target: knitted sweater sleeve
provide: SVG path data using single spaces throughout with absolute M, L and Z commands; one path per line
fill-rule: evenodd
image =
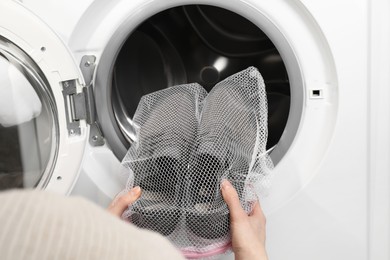
M 183 259 L 179 252 L 164 238 L 160 235 L 149 231 L 141 230 L 134 226 L 121 220 L 83 198 L 63 196 L 46 191 L 28 190 L 13 190 L 0 193 L 0 259 L 38 259 L 42 260 L 49 259 L 81 259 L 85 260 L 92 259 L 140 259 L 144 260 L 155 259 Z

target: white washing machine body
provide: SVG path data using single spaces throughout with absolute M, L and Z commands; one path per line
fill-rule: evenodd
M 290 113 L 285 130 L 271 156 L 277 161 L 269 194 L 261 203 L 267 216 L 267 247 L 270 259 L 389 259 L 390 229 L 390 180 L 389 176 L 390 137 L 390 108 L 386 101 L 390 96 L 390 91 L 385 87 L 389 80 L 389 61 L 384 58 L 389 56 L 389 2 L 360 0 L 353 3 L 346 1 L 288 1 L 238 0 L 234 1 L 202 0 L 195 4 L 213 5 L 230 10 L 248 19 L 264 31 L 277 47 L 284 61 L 291 84 L 291 100 Z M 75 8 L 77 1 L 59 1 L 55 4 L 46 0 L 35 1 L 23 0 L 24 4 L 55 30 L 70 49 L 76 62 L 58 56 L 64 50 L 53 47 L 53 56 L 68 61 L 57 64 L 55 60 L 39 63 L 52 49 L 44 41 L 30 38 L 34 45 L 12 35 L 24 29 L 17 24 L 0 32 L 26 51 L 44 70 L 49 66 L 47 75 L 54 75 L 60 79 L 50 80 L 52 86 L 64 85 L 63 81 L 76 80 L 79 93 L 85 84 L 78 69 L 68 69 L 67 63 L 86 65 L 86 57 L 95 56 L 97 66 L 92 79 L 96 106 L 105 106 L 107 111 L 112 105 L 108 97 L 111 91 L 107 84 L 112 70 L 113 62 L 125 40 L 138 25 L 155 14 L 169 8 L 196 3 L 188 0 L 150 0 L 84 1 L 82 8 Z M 101 141 L 99 131 L 82 123 L 80 135 L 71 136 L 66 124 L 66 118 L 60 118 L 60 128 L 68 134 L 63 142 L 66 152 L 59 152 L 58 165 L 47 188 L 88 197 L 101 205 L 106 205 L 125 185 L 116 177 L 121 163 L 113 148 L 119 143 L 106 125 L 112 121 L 110 113 L 98 113 L 100 125 L 107 140 L 97 145 L 93 142 Z M 65 180 L 64 172 L 73 172 L 70 183 L 61 187 L 55 185 Z M 64 101 L 63 94 L 58 90 L 53 92 L 59 104 Z M 46 52 L 37 51 L 47 45 Z M 41 29 L 29 33 L 36 35 Z M 55 64 L 62 68 L 53 69 Z M 67 115 L 64 110 L 61 117 Z
M 84 153 L 85 144 L 88 133 L 85 123 L 81 121 L 78 134 L 69 131 L 67 124 L 66 100 L 64 92 L 70 79 L 74 80 L 70 87 L 75 92 L 81 92 L 84 81 L 70 51 L 53 31 L 37 17 L 20 4 L 13 1 L 6 1 L 1 4 L 0 32 L 2 45 L 1 50 L 1 56 L 24 72 L 29 77 L 35 79 L 42 87 L 41 92 L 47 91 L 50 99 L 50 109 L 54 119 L 52 134 L 53 141 L 50 148 L 50 157 L 41 180 L 38 184 L 39 187 L 65 194 L 69 194 L 75 184 Z M 35 154 L 26 154 L 25 157 L 35 157 Z

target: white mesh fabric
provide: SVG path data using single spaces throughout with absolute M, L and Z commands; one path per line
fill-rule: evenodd
M 224 179 L 228 179 L 238 191 L 243 208 L 249 213 L 252 204 L 266 188 L 272 163 L 266 152 L 267 134 L 267 102 L 264 82 L 260 73 L 253 66 L 229 77 L 216 85 L 209 94 L 198 84 L 188 84 L 172 87 L 146 95 L 141 100 L 133 119 L 138 128 L 137 139 L 131 146 L 122 163 L 126 170 L 128 190 L 139 184 L 143 191 L 140 199 L 126 210 L 122 217 L 138 226 L 156 231 L 168 237 L 189 258 L 203 258 L 225 252 L 229 247 L 230 238 L 229 231 L 229 212 L 220 192 L 220 182 Z

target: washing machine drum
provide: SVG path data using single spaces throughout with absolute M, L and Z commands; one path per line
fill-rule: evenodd
M 131 122 L 141 97 L 152 92 L 176 85 L 197 82 L 209 92 L 219 82 L 227 77 L 252 66 L 259 69 L 265 81 L 269 106 L 268 121 L 269 135 L 267 147 L 271 148 L 277 144 L 283 133 L 286 125 L 290 107 L 290 88 L 288 76 L 283 60 L 273 43 L 262 30 L 244 17 L 230 11 L 218 7 L 202 5 L 189 5 L 171 8 L 154 15 L 138 26 L 128 37 L 123 44 L 113 66 L 114 70 L 112 77 L 112 101 L 114 113 L 125 139 L 130 142 L 124 146 L 128 147 L 132 141 L 133 132 Z M 116 152 L 114 148 L 114 153 L 122 160 L 126 149 Z M 112 132 L 112 129 L 106 129 L 105 133 Z M 116 143 L 112 142 L 111 146 L 115 147 Z
M 249 214 L 253 204 L 266 188 L 272 163 L 266 152 L 267 134 L 267 100 L 263 78 L 256 68 L 251 67 L 221 81 L 209 93 L 197 83 L 174 86 L 147 95 L 142 98 L 134 117 L 134 122 L 137 126 L 137 138 L 122 162 L 127 180 L 127 190 L 139 185 L 142 189 L 141 198 L 124 212 L 123 217 L 139 227 L 156 231 L 166 236 L 189 257 L 202 257 L 227 251 L 230 246 L 229 221 L 229 211 L 220 191 L 220 182 L 225 179 L 229 180 L 237 190 L 243 207 Z

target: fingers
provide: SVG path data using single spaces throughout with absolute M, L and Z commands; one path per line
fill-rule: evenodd
M 221 189 L 222 195 L 224 200 L 228 206 L 230 213 L 231 220 L 236 220 L 240 218 L 244 215 L 246 216 L 246 212 L 242 209 L 237 192 L 230 182 L 227 180 L 223 180 L 221 184 Z
M 139 186 L 132 188 L 129 192 L 116 198 L 109 206 L 107 210 L 116 216 L 120 217 L 126 209 L 127 207 L 133 203 L 140 197 L 141 193 L 141 189 Z
M 260 202 L 255 202 L 255 204 L 254 205 L 251 213 L 250 216 L 252 216 L 257 219 L 260 220 L 262 225 L 264 226 L 266 221 L 265 215 L 264 214 L 259 203 Z

